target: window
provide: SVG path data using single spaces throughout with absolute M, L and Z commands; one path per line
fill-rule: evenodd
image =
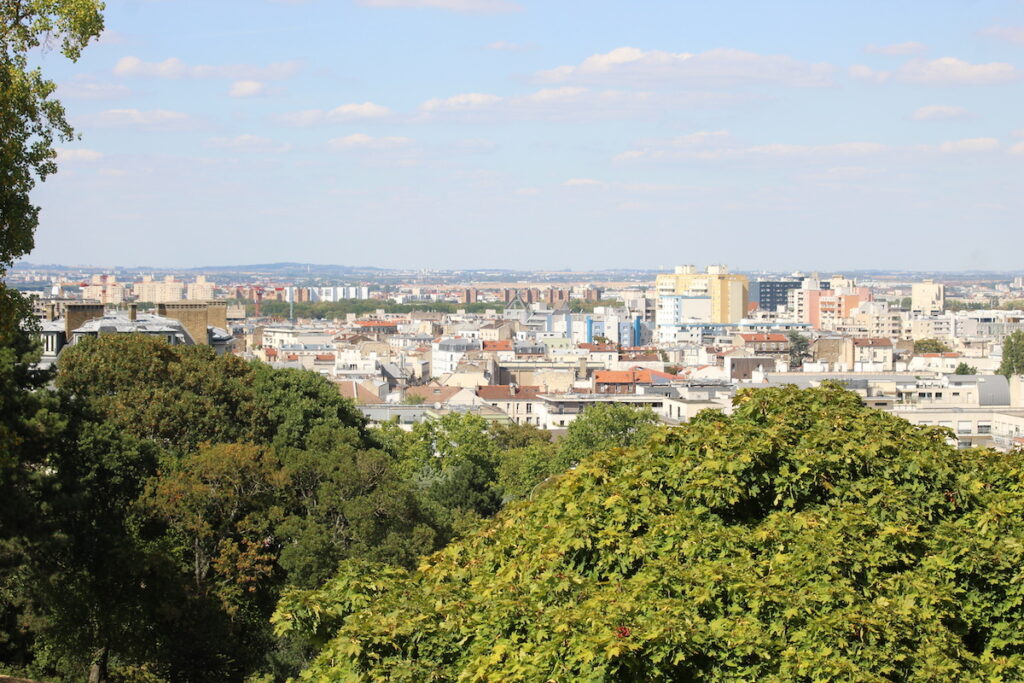
M 957 421 L 957 434 L 970 434 L 972 431 L 972 423 L 968 421 Z
M 985 422 L 979 421 L 977 429 L 978 434 L 991 434 L 991 422 Z
M 532 403 L 526 403 L 526 413 L 532 413 Z

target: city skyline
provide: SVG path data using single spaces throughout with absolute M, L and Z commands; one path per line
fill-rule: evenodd
M 543 3 L 500 0 L 365 0 L 361 2 L 153 2 L 110 0 L 105 36 L 72 65 L 51 54 L 39 55 L 82 138 L 60 150 L 61 172 L 35 190 L 34 200 L 43 206 L 32 263 L 154 263 L 167 268 L 229 263 L 323 260 L 388 268 L 654 269 L 668 262 L 728 262 L 738 270 L 797 270 L 813 262 L 820 270 L 1012 270 L 1022 200 L 1015 191 L 1024 175 L 1024 89 L 1024 5 L 1018 2 L 929 2 L 927 17 L 912 6 L 855 3 L 716 3 L 714 7 L 675 3 Z

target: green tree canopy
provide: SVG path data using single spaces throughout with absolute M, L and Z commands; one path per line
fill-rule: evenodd
M 616 403 L 597 403 L 586 408 L 581 415 L 569 425 L 565 435 L 558 443 L 558 450 L 562 459 L 570 463 L 578 461 L 594 452 L 615 448 L 624 448 L 641 444 L 653 433 L 658 422 L 657 416 L 649 409 L 637 409 L 629 405 Z
M 914 342 L 914 354 L 939 353 L 947 353 L 952 350 L 946 343 L 936 339 L 922 339 Z
M 787 335 L 790 344 L 789 351 L 789 363 L 791 367 L 800 367 L 809 354 L 810 343 L 808 338 L 795 331 L 791 331 Z
M 1007 377 L 1024 374 L 1024 332 L 1016 331 L 1005 338 L 1003 344 L 1002 357 L 1002 361 L 999 369 L 999 373 Z
M 965 362 L 960 362 L 954 370 L 954 374 L 959 375 L 973 375 L 977 374 L 977 367 L 971 366 Z
M 102 3 L 98 0 L 13 0 L 0 4 L 0 272 L 6 270 L 14 260 L 32 251 L 39 209 L 33 205 L 29 196 L 37 180 L 42 180 L 56 171 L 54 141 L 71 141 L 74 134 L 60 102 L 52 97 L 57 85 L 46 79 L 40 69 L 29 69 L 28 54 L 31 50 L 56 44 L 67 58 L 76 61 L 85 45 L 103 30 Z
M 232 355 L 217 356 L 208 346 L 173 346 L 150 335 L 113 335 L 84 340 L 63 352 L 56 386 L 87 403 L 97 414 L 138 437 L 151 439 L 181 451 L 194 449 L 202 442 L 224 443 L 245 442 L 264 444 L 279 443 L 301 448 L 316 426 L 347 427 L 353 431 L 349 438 L 359 438 L 366 421 L 352 403 L 340 395 L 335 386 L 315 373 L 295 369 L 277 370 L 261 363 L 248 363 Z
M 511 505 L 487 525 L 430 557 L 412 574 L 351 563 L 320 590 L 287 592 L 273 620 L 279 633 L 296 635 L 321 649 L 302 680 L 452 681 L 625 680 L 765 681 L 1020 680 L 1024 675 L 1024 520 L 1024 454 L 954 449 L 949 429 L 916 427 L 897 417 L 861 406 L 858 396 L 828 384 L 812 391 L 787 388 L 741 391 L 732 416 L 706 411 L 684 427 L 663 429 L 636 448 L 595 453 L 528 501 Z

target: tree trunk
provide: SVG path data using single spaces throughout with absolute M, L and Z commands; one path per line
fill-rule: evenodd
M 101 647 L 94 655 L 89 674 L 88 683 L 108 683 L 108 647 Z

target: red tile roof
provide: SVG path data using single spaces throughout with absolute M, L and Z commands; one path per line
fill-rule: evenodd
M 755 333 L 753 334 L 740 334 L 739 336 L 745 343 L 770 342 L 784 342 L 789 341 L 785 335 L 774 333 Z
M 405 390 L 405 396 L 419 396 L 423 398 L 426 403 L 445 403 L 461 391 L 461 387 L 455 386 L 446 386 L 435 383 L 425 385 L 409 387 Z
M 892 347 L 892 340 L 885 338 L 856 338 L 852 341 L 854 346 L 863 347 Z
M 581 349 L 585 349 L 594 352 L 612 352 L 616 351 L 616 347 L 611 344 L 602 344 L 580 343 L 576 346 Z
M 533 400 L 541 391 L 541 386 L 521 386 L 517 387 L 514 394 L 512 392 L 512 385 L 485 385 L 483 386 L 478 386 L 476 392 L 477 396 L 486 400 L 496 401 L 521 400 Z
M 353 380 L 345 380 L 337 383 L 340 394 L 344 397 L 353 400 L 358 404 L 379 404 L 386 403 L 379 396 L 365 387 L 357 381 Z
M 482 351 L 513 351 L 512 340 L 499 340 L 497 341 L 482 341 Z

